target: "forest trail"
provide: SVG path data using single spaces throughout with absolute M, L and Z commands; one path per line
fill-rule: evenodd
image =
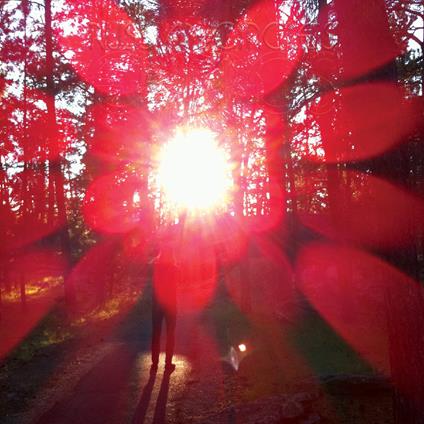
M 67 384 L 67 377 L 63 376 L 62 381 L 56 381 L 58 393 L 39 409 L 39 413 L 28 418 L 28 423 L 47 424 L 83 424 L 145 423 L 174 423 L 195 421 L 211 413 L 210 408 L 214 409 L 225 402 L 223 389 L 220 357 L 213 348 L 207 336 L 194 316 L 183 317 L 179 319 L 177 331 L 176 350 L 174 361 L 176 368 L 172 373 L 165 372 L 163 364 L 165 354 L 161 354 L 158 372 L 151 372 L 151 363 L 149 345 L 150 341 L 149 322 L 135 320 L 133 316 L 128 316 L 105 340 L 94 346 L 93 360 L 87 360 L 89 366 L 81 367 L 84 371 Z
M 63 346 L 61 357 L 46 355 L 31 362 L 23 375 L 30 380 L 34 378 L 34 372 L 44 373 L 41 383 L 25 412 L 6 417 L 3 424 L 58 424 L 187 423 L 280 423 L 287 419 L 294 423 L 355 422 L 358 409 L 368 418 L 372 416 L 377 424 L 389 409 L 390 393 L 385 392 L 377 396 L 353 402 L 352 397 L 338 397 L 338 401 L 343 407 L 343 421 L 338 419 L 330 398 L 308 362 L 288 343 L 290 326 L 275 322 L 255 322 L 256 332 L 227 331 L 239 318 L 235 309 L 223 315 L 224 309 L 196 314 L 182 314 L 178 317 L 174 361 L 176 368 L 171 374 L 164 371 L 164 356 L 162 352 L 158 371 L 152 373 L 150 356 L 151 312 L 149 296 L 146 292 L 142 299 L 112 325 L 103 328 L 98 324 L 96 333 L 87 340 Z M 243 354 L 237 348 L 242 336 L 248 350 Z M 342 387 L 346 386 L 344 381 L 335 383 Z

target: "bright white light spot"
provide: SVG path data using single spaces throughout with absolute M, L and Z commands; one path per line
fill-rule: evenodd
M 140 194 L 137 192 L 136 191 L 133 195 L 133 203 L 138 204 L 139 204 L 141 199 L 140 198 Z
M 202 128 L 178 129 L 173 138 L 162 149 L 159 159 L 159 182 L 168 202 L 176 207 L 193 211 L 214 209 L 227 204 L 229 192 L 232 184 L 230 167 L 226 152 L 218 144 L 216 140 L 216 134 L 207 129 Z
M 64 54 L 64 55 L 66 59 L 71 60 L 74 56 L 75 54 L 76 53 L 70 50 L 67 50 Z
M 238 347 L 240 351 L 240 352 L 244 352 L 248 349 L 247 348 L 245 344 L 240 344 Z

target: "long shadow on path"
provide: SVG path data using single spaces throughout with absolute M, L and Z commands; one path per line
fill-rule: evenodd
M 162 424 L 166 423 L 166 410 L 168 399 L 170 380 L 171 373 L 166 371 L 165 370 L 162 380 L 157 399 L 152 422 L 154 424 Z M 147 412 L 149 408 L 152 392 L 155 384 L 156 372 L 151 372 L 149 379 L 144 387 L 132 421 L 133 424 L 143 424 L 146 418 Z
M 125 345 L 119 345 L 84 376 L 75 387 L 69 398 L 60 401 L 37 421 L 40 424 L 84 424 L 88 423 L 93 424 L 117 423 L 121 422 L 121 415 L 126 408 L 126 403 L 128 396 L 128 385 L 138 353 L 136 348 Z
M 143 389 L 138 405 L 137 405 L 133 420 L 133 424 L 144 423 L 144 422 L 149 405 L 152 392 L 155 382 L 156 376 L 156 372 L 151 372 L 148 380 L 146 384 Z
M 165 372 L 162 381 L 157 400 L 153 420 L 153 424 L 162 424 L 166 422 L 166 408 L 168 397 L 169 390 L 170 374 L 169 372 Z
M 137 367 L 137 362 L 143 352 L 148 349 L 150 337 L 150 308 L 147 300 L 149 296 L 143 296 L 140 300 L 119 324 L 110 333 L 107 342 L 111 342 L 112 350 L 87 373 L 78 382 L 70 394 L 59 401 L 35 422 L 39 424 L 107 424 L 127 422 L 128 403 L 131 398 L 131 387 Z

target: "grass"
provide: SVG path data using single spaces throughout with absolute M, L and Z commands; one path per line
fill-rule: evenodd
M 25 284 L 25 295 L 27 299 L 40 297 L 46 293 L 53 288 L 59 286 L 63 284 L 63 277 L 44 277 L 44 278 L 31 281 L 27 281 Z M 18 284 L 13 284 L 10 290 L 3 290 L 2 297 L 2 301 L 6 303 L 16 303 L 21 302 L 21 293 L 20 288 Z
M 225 355 L 228 351 L 231 345 L 236 345 L 244 341 L 248 337 L 251 332 L 251 326 L 249 320 L 236 305 L 227 298 L 225 293 L 220 293 L 203 313 L 203 320 L 209 324 L 215 333 L 217 343 L 221 355 Z
M 290 332 L 290 340 L 307 361 L 317 375 L 344 374 L 370 374 L 374 373 L 372 367 L 357 354 L 331 327 L 316 311 L 310 309 L 306 315 L 294 326 Z
M 371 374 L 375 373 L 371 366 L 356 353 L 331 327 L 319 314 L 308 305 L 305 310 L 296 321 L 289 325 L 282 323 L 281 327 L 284 332 L 284 340 L 301 355 L 316 375 L 351 374 Z M 253 338 L 258 330 L 253 322 L 249 320 L 235 304 L 230 301 L 225 292 L 219 294 L 204 314 L 204 318 L 213 325 L 221 354 L 226 352 L 230 345 L 236 345 L 249 337 Z
M 49 312 L 23 341 L 2 362 L 0 368 L 0 387 L 5 396 L 0 397 L 0 416 L 5 416 L 19 412 L 25 409 L 30 399 L 34 397 L 39 389 L 62 359 L 66 350 L 67 343 L 74 337 L 71 329 L 64 324 L 63 314 L 58 306 Z
M 58 345 L 70 339 L 74 336 L 72 329 L 72 327 L 66 326 L 63 313 L 59 306 L 50 311 L 38 324 L 31 332 L 15 349 L 6 359 L 6 363 L 11 361 L 20 362 L 28 362 L 35 356 L 39 354 L 45 349 L 54 345 Z

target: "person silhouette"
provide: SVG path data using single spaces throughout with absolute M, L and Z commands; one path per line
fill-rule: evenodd
M 170 244 L 161 246 L 158 256 L 153 260 L 152 299 L 152 334 L 151 347 L 152 371 L 156 370 L 158 366 L 160 350 L 160 342 L 163 322 L 165 322 L 166 328 L 166 338 L 165 371 L 170 372 L 175 371 L 175 365 L 172 361 L 174 352 L 177 309 L 177 288 L 179 276 L 179 271 L 176 261 L 173 248 Z

